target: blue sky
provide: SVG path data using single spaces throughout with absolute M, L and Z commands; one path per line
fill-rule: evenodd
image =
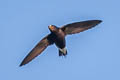
M 0 42 L 1 46 L 0 55 L 0 80 L 55 80 L 120 80 L 120 36 L 119 38 L 120 30 L 120 10 L 119 12 L 120 5 L 120 0 L 0 0 L 0 33 L 1 37 Z M 69 23 L 87 20 L 92 20 L 94 19 L 99 19 L 104 21 L 101 24 L 94 28 L 90 30 L 74 35 L 66 37 L 66 42 L 68 53 L 66 58 L 58 56 L 58 50 L 55 45 L 48 47 L 43 53 L 28 64 L 20 68 L 19 65 L 24 58 L 33 47 L 46 35 L 50 33 L 48 26 L 52 24 L 57 26 L 61 26 Z

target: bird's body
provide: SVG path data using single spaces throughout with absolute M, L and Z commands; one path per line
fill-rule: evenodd
M 59 51 L 59 56 L 65 55 L 64 56 L 67 54 L 67 51 L 65 47 L 66 45 L 65 39 L 65 35 L 63 31 L 62 32 L 61 28 L 59 28 L 53 25 L 50 25 L 49 28 L 51 32 L 51 34 L 55 35 L 54 36 L 54 39 L 53 40 L 57 47 L 58 47 Z M 55 28 L 56 29 L 55 32 L 53 28 L 53 31 L 51 27 Z
M 54 33 L 56 38 L 54 38 L 54 41 L 57 47 L 61 48 L 61 49 L 65 47 L 65 36 L 64 32 L 60 29 L 59 28 L 58 32 Z
M 35 47 L 36 48 L 33 48 L 31 52 L 27 55 L 20 65 L 21 66 L 26 64 L 36 57 L 37 56 L 43 52 L 41 51 L 44 51 L 47 47 L 47 46 L 51 45 L 55 43 L 59 50 L 59 56 L 66 56 L 67 54 L 66 43 L 65 36 L 68 35 L 78 33 L 91 28 L 102 22 L 101 20 L 90 20 L 86 21 L 78 22 L 70 24 L 69 24 L 59 28 L 53 25 L 48 26 L 49 29 L 51 33 L 42 39 Z

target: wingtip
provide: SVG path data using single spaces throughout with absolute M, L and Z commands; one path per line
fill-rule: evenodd
M 26 65 L 22 62 L 19 66 L 19 67 L 23 67 L 21 66 Z
M 100 23 L 104 21 L 100 20 L 93 20 L 93 21 L 95 24 L 96 25 L 100 24 Z
M 22 67 L 23 65 L 24 64 L 20 64 L 19 67 Z
M 95 20 L 99 23 L 104 22 L 101 20 Z

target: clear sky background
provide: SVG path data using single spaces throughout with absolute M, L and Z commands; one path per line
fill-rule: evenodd
M 120 0 L 0 0 L 0 37 L 1 35 L 0 44 L 0 80 L 120 80 Z M 37 57 L 31 62 L 23 67 L 19 67 L 19 65 L 24 58 L 39 41 L 45 36 L 50 33 L 49 28 L 48 30 L 48 25 L 52 24 L 57 26 L 61 26 L 69 23 L 87 20 L 93 20 L 96 19 L 104 20 L 101 24 L 90 30 L 74 35 L 66 37 L 66 42 L 68 53 L 66 58 L 58 56 L 58 50 L 55 45 L 48 47 L 41 55 Z

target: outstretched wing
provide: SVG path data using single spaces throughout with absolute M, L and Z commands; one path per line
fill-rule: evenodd
M 73 34 L 78 33 L 91 28 L 102 22 L 101 20 L 87 20 L 89 21 L 76 22 L 77 23 L 68 24 L 62 27 L 61 28 L 65 34 L 65 35 L 69 34 Z
M 36 48 L 33 48 L 31 52 L 26 56 L 20 65 L 21 66 L 26 64 L 36 57 L 37 56 L 43 52 L 41 51 L 43 51 L 48 47 L 46 46 L 50 45 L 54 43 L 52 39 L 52 35 L 50 33 L 49 35 L 43 38 L 35 47 Z

